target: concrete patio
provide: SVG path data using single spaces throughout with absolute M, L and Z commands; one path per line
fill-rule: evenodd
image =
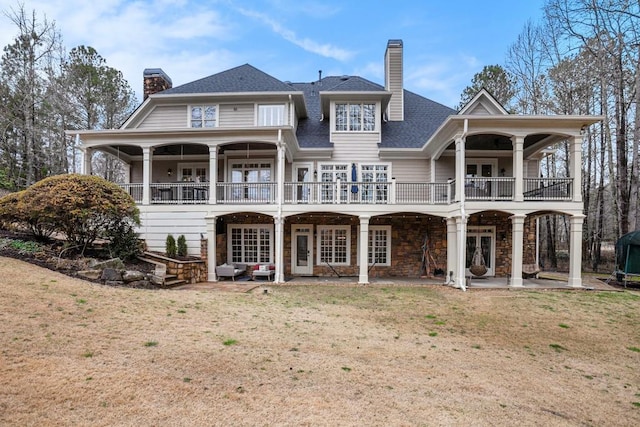
M 623 288 L 605 284 L 606 277 L 598 278 L 591 276 L 583 276 L 583 286 L 579 288 L 569 287 L 567 273 L 552 273 L 541 273 L 538 278 L 523 279 L 523 287 L 513 287 L 509 285 L 507 278 L 501 277 L 471 278 L 467 290 L 484 289 L 507 289 L 520 290 L 535 289 L 619 291 Z M 184 285 L 174 288 L 178 290 L 208 290 L 232 292 L 248 292 L 258 287 L 268 286 L 272 287 L 294 285 L 343 285 L 358 286 L 358 278 L 353 276 L 345 277 L 296 277 L 288 278 L 284 284 L 275 284 L 266 280 L 235 280 L 221 280 L 217 282 L 204 282 Z M 428 278 L 397 278 L 370 278 L 370 284 L 365 286 L 452 286 L 445 283 L 445 279 L 440 277 Z

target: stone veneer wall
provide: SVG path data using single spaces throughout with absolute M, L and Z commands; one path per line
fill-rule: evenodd
M 421 271 L 422 257 L 422 246 L 427 232 L 429 236 L 429 247 L 431 255 L 429 275 L 433 275 L 435 268 L 447 270 L 447 235 L 446 220 L 435 216 L 401 214 L 393 216 L 375 217 L 370 220 L 370 226 L 383 225 L 391 225 L 392 230 L 391 266 L 375 266 L 369 270 L 370 277 L 417 277 L 425 274 Z M 357 247 L 359 231 L 359 218 L 355 217 L 314 214 L 307 214 L 288 218 L 284 226 L 284 253 L 285 275 L 291 275 L 291 224 L 311 224 L 314 228 L 313 248 L 314 256 L 314 276 L 335 276 L 334 272 L 326 265 L 316 265 L 317 257 L 317 225 L 349 225 L 351 229 L 351 257 L 349 266 L 336 266 L 332 267 L 342 276 L 357 276 L 359 272 Z M 512 228 L 510 214 L 494 211 L 471 215 L 467 225 L 476 226 L 496 226 L 496 258 L 495 272 L 496 276 L 504 277 L 511 273 L 511 258 Z M 524 243 L 524 264 L 535 262 L 535 218 L 529 217 L 525 220 Z M 255 224 L 274 223 L 271 217 L 259 215 L 242 215 L 225 217 L 225 224 Z M 227 236 L 226 229 L 224 234 L 217 234 L 216 248 L 218 264 L 227 263 Z M 202 239 L 201 244 L 201 257 L 205 264 L 201 275 L 206 279 L 207 239 Z

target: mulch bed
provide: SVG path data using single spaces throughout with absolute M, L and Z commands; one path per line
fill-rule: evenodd
M 102 283 L 102 280 L 92 280 L 78 275 L 79 271 L 86 270 L 89 262 L 92 259 L 104 260 L 109 258 L 109 254 L 103 249 L 96 247 L 87 249 L 83 255 L 69 250 L 63 252 L 64 248 L 64 242 L 56 239 L 50 239 L 46 241 L 42 241 L 35 239 L 31 234 L 0 229 L 0 239 L 4 239 L 19 240 L 25 242 L 36 242 L 42 250 L 35 252 L 22 251 L 9 246 L 0 247 L 0 256 L 12 258 L 26 262 L 64 274 L 70 277 L 78 278 L 95 283 Z M 135 270 L 147 273 L 153 272 L 154 268 L 151 264 L 137 260 L 131 260 L 124 262 L 126 270 Z

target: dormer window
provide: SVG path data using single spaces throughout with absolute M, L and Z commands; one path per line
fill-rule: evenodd
M 336 103 L 335 110 L 336 108 L 336 116 L 335 131 L 351 131 L 355 132 L 362 131 L 375 131 L 376 115 L 375 111 L 376 107 L 375 103 Z
M 193 128 L 212 128 L 217 126 L 217 105 L 195 105 L 191 106 L 190 121 L 190 126 Z

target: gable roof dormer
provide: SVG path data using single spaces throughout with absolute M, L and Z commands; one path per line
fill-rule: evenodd
M 501 105 L 489 91 L 483 88 L 458 112 L 458 115 L 509 115 L 508 111 Z
M 369 100 L 374 101 L 379 101 L 381 104 L 381 111 L 385 111 L 391 97 L 391 93 L 385 90 L 384 87 L 358 76 L 341 76 L 336 83 L 330 86 L 328 85 L 323 90 L 319 91 L 322 113 L 325 117 L 329 117 L 330 111 L 330 101 L 365 101 Z

